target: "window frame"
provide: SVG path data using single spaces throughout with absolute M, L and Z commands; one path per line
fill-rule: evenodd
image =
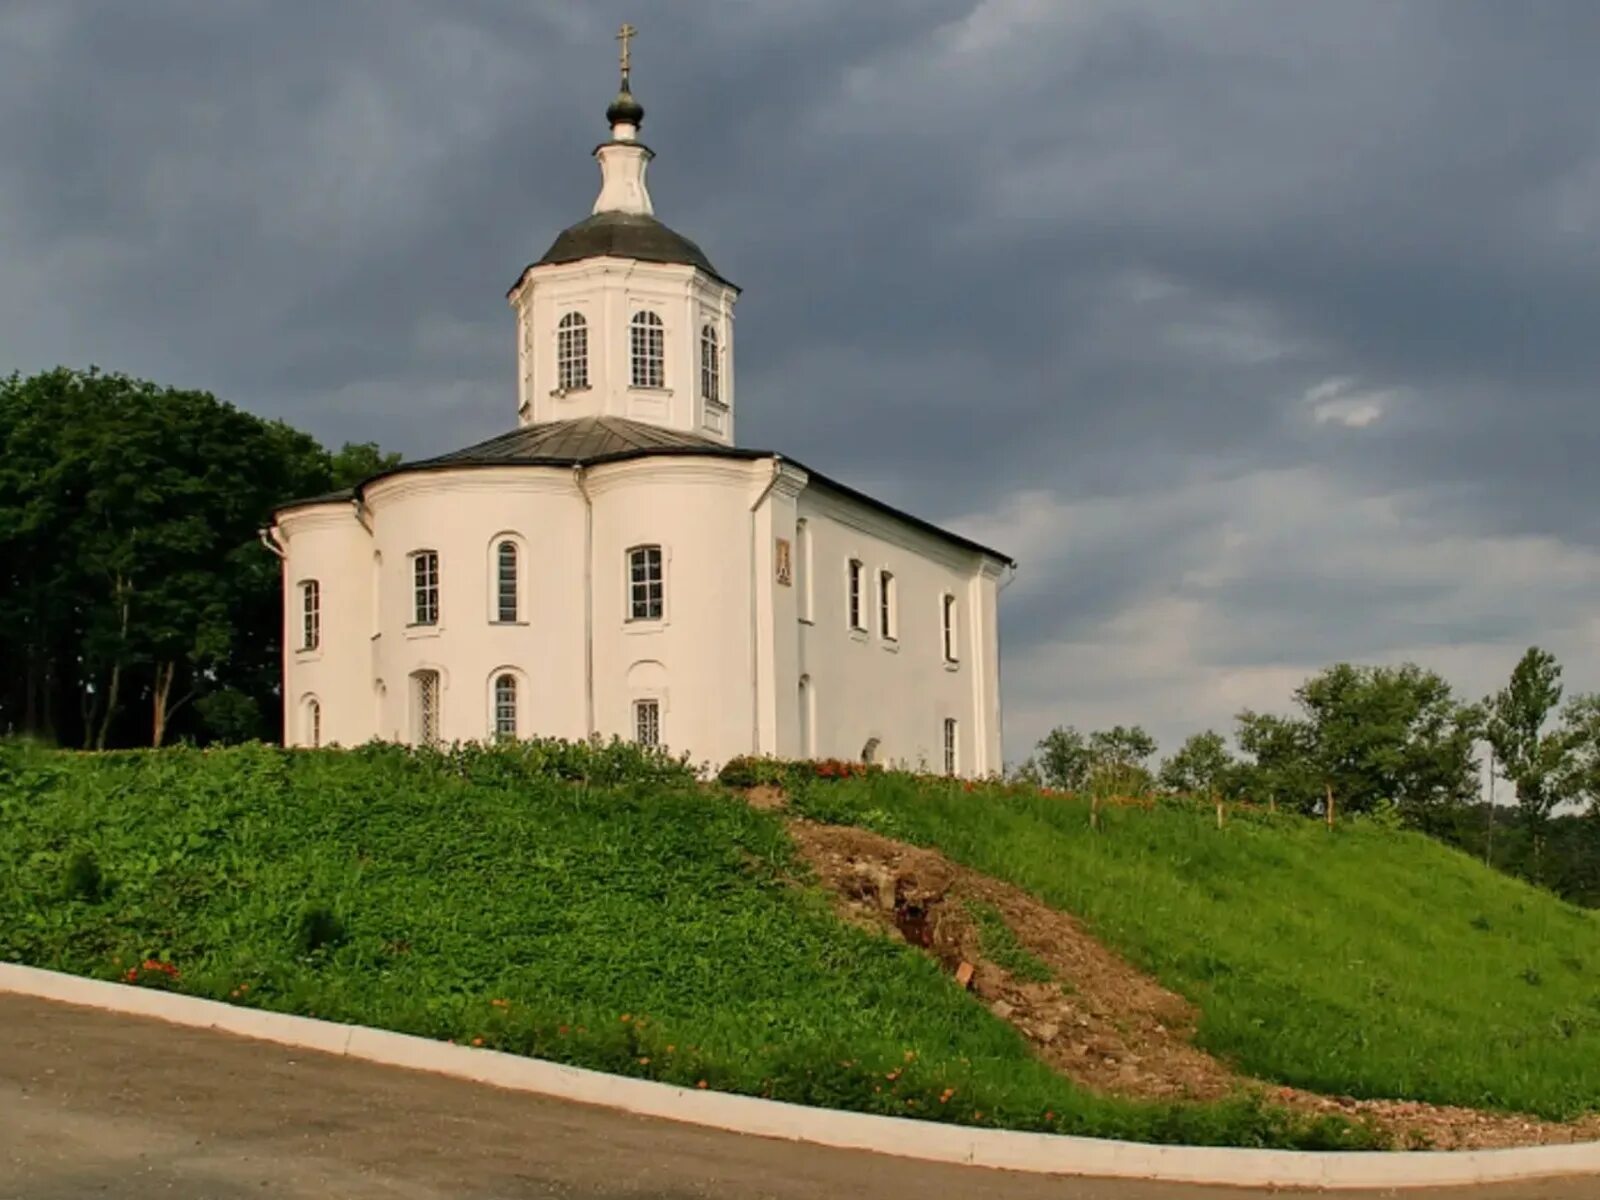
M 492 540 L 493 554 L 493 624 L 517 624 L 521 622 L 522 609 L 521 592 L 521 577 L 522 547 L 516 538 L 502 534 Z M 507 605 L 507 550 L 509 555 L 509 617 Z
M 942 726 L 944 774 L 953 777 L 959 773 L 959 727 L 957 719 L 953 717 L 945 717 Z
M 574 309 L 565 313 L 557 323 L 555 356 L 557 373 L 556 392 L 562 394 L 589 390 L 588 321 L 581 311 Z
M 442 744 L 443 674 L 437 667 L 420 667 L 410 673 L 411 728 L 414 745 L 436 747 Z
M 502 669 L 492 672 L 490 688 L 490 731 L 493 740 L 497 742 L 516 740 L 520 735 L 521 686 L 518 674 L 508 669 Z M 509 701 L 503 687 L 509 683 Z M 506 720 L 509 711 L 509 728 Z
M 628 547 L 624 553 L 624 603 L 625 623 L 638 626 L 664 623 L 666 618 L 667 606 L 666 554 L 665 547 L 659 543 L 640 543 Z M 635 579 L 635 555 L 644 555 L 645 574 L 642 579 Z M 650 557 L 653 553 L 656 569 L 653 581 L 649 575 Z M 639 591 L 643 587 L 642 614 Z M 653 583 L 656 594 L 650 595 Z
M 659 748 L 662 744 L 661 736 L 662 724 L 662 702 L 659 696 L 643 696 L 632 699 L 631 708 L 633 720 L 633 743 L 640 746 Z M 650 736 L 644 736 L 647 730 Z
M 437 550 L 423 548 L 412 551 L 408 556 L 410 566 L 412 594 L 411 619 L 407 625 L 412 628 L 439 628 L 441 624 L 441 575 L 440 556 Z
M 951 668 L 959 665 L 958 622 L 957 599 L 955 593 L 945 592 L 941 594 L 940 612 L 942 653 L 944 663 Z
M 302 700 L 302 719 L 303 723 L 302 734 L 306 747 L 314 749 L 322 748 L 322 714 L 320 700 L 314 695 L 309 695 Z
M 630 385 L 635 390 L 666 390 L 665 352 L 665 325 L 659 313 L 648 307 L 634 311 L 629 323 Z
M 725 408 L 726 402 L 722 395 L 721 380 L 721 338 L 715 323 L 707 321 L 702 324 L 699 337 L 700 359 L 700 394 L 703 401 Z
M 298 587 L 301 601 L 301 637 L 298 652 L 307 653 L 321 649 L 321 612 L 320 581 L 315 578 L 300 580 Z
M 797 619 L 808 624 L 814 622 L 814 597 L 812 587 L 813 574 L 812 563 L 812 538 L 809 519 L 802 517 L 795 521 L 794 569 L 797 605 Z
M 877 572 L 878 605 L 877 603 L 878 632 L 880 639 L 888 643 L 898 643 L 898 604 L 897 581 L 894 572 L 885 567 L 880 567 Z
M 869 628 L 864 624 L 865 614 L 865 565 L 862 559 L 851 556 L 847 561 L 846 602 L 847 627 L 851 633 L 867 634 Z

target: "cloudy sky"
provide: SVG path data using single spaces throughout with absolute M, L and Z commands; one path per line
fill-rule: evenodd
M 565 0 L 273 0 L 0 0 L 0 372 L 92 363 L 215 394 L 333 440 L 371 438 L 412 455 L 443 451 L 511 427 L 515 405 L 509 284 L 593 199 L 619 20 L 637 24 L 634 85 L 646 108 L 656 209 L 746 289 L 739 310 L 740 435 L 1011 551 L 1022 568 L 1002 599 L 1008 754 L 1019 758 L 1052 723 L 1144 722 L 1167 746 L 1248 706 L 1278 709 L 1304 675 L 1332 661 L 1423 661 L 1474 695 L 1493 687 L 1532 641 L 1557 652 L 1575 689 L 1600 689 L 1600 92 L 1600 4 L 1450 0 L 1211 3 L 1206 0 L 742 0 L 581 4 Z

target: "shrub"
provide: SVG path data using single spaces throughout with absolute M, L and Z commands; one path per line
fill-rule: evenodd
M 65 874 L 65 883 L 68 896 L 95 904 L 104 897 L 106 884 L 96 856 L 92 850 L 80 849 L 74 853 L 68 861 Z

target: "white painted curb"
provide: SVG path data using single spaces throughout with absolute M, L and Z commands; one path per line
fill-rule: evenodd
M 554 1098 L 727 1131 L 879 1153 L 925 1161 L 990 1167 L 1030 1173 L 1256 1187 L 1348 1188 L 1421 1188 L 1600 1173 L 1600 1142 L 1501 1150 L 1445 1152 L 1305 1152 L 1159 1145 L 965 1127 L 906 1119 L 828 1110 L 609 1075 L 522 1056 L 368 1028 L 239 1007 L 220 1002 L 68 975 L 15 964 L 0 963 L 0 991 L 144 1017 L 377 1063 L 430 1072 Z

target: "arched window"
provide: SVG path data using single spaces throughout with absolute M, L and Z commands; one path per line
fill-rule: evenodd
M 709 323 L 702 327 L 700 339 L 700 362 L 701 394 L 704 400 L 721 403 L 720 384 L 720 365 L 719 342 L 716 328 Z
M 411 675 L 413 710 L 413 738 L 416 745 L 435 746 L 440 741 L 442 724 L 441 718 L 440 677 L 437 670 L 420 670 Z
M 515 739 L 518 733 L 517 692 L 517 678 L 507 671 L 497 676 L 494 682 L 493 696 L 494 712 L 493 728 L 496 739 Z
M 941 607 L 943 657 L 946 664 L 954 664 L 958 661 L 957 644 L 957 621 L 956 596 L 947 593 L 942 596 Z
M 300 649 L 304 651 L 317 650 L 320 645 L 320 583 L 316 580 L 305 580 L 300 585 L 302 617 L 302 636 Z
M 644 310 L 635 313 L 630 321 L 632 386 L 642 388 L 664 388 L 664 327 L 661 318 L 654 312 Z
M 498 542 L 496 549 L 496 620 L 503 623 L 515 623 L 519 618 L 518 548 L 515 542 L 507 539 Z
M 315 697 L 307 699 L 304 706 L 304 739 L 306 744 L 314 749 L 321 746 L 321 710 L 320 703 Z
M 881 744 L 880 738 L 870 737 L 864 745 L 861 752 L 861 761 L 865 764 L 873 764 L 877 762 Z
M 557 343 L 558 386 L 561 391 L 585 389 L 589 386 L 587 370 L 587 321 L 581 313 L 569 312 L 562 317 L 558 324 Z

